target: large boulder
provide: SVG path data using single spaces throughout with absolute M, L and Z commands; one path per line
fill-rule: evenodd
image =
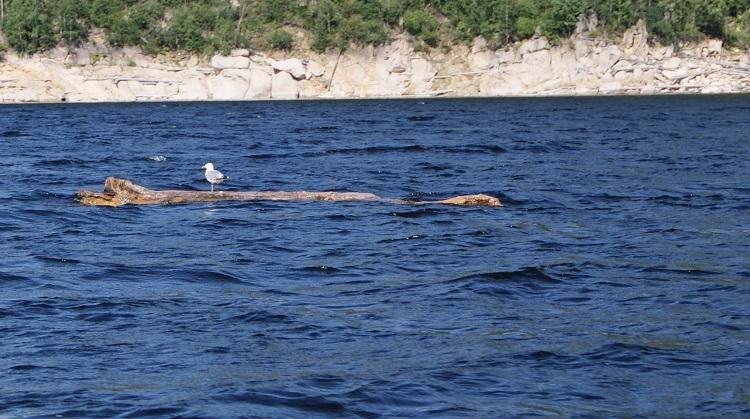
M 208 84 L 213 99 L 218 100 L 241 100 L 245 98 L 245 93 L 249 86 L 249 82 L 251 73 L 249 69 L 242 70 L 234 69 L 228 69 L 223 71 L 218 75 L 209 77 Z
M 306 67 L 307 72 L 306 76 L 307 78 L 316 77 L 321 77 L 325 74 L 325 70 L 323 66 L 316 61 L 310 60 Z
M 278 72 L 273 75 L 271 79 L 271 98 L 276 99 L 297 99 L 299 96 L 299 91 L 297 83 L 289 73 L 285 72 Z
M 247 49 L 242 48 L 238 49 L 235 49 L 231 50 L 230 55 L 232 57 L 249 57 L 250 53 L 251 52 Z
M 250 72 L 249 87 L 245 93 L 245 99 L 267 99 L 271 98 L 272 88 L 272 77 L 270 73 L 270 69 L 259 68 L 251 68 Z
M 300 59 L 293 58 L 280 61 L 272 61 L 271 65 L 274 70 L 281 72 L 286 72 L 292 76 L 296 80 L 300 80 L 305 79 L 306 75 L 306 71 L 305 66 Z
M 248 57 L 242 56 L 238 56 L 230 57 L 219 55 L 214 55 L 211 60 L 211 65 L 214 69 L 218 70 L 235 69 L 246 69 L 249 67 L 250 61 Z

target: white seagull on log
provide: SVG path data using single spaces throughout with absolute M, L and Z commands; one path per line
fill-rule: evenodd
M 223 182 L 229 178 L 214 168 L 213 164 L 210 162 L 201 167 L 205 170 L 205 175 L 206 179 L 211 185 L 211 193 L 213 190 L 214 184 L 219 184 Z

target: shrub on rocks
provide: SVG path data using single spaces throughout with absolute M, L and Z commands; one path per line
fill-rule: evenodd
M 271 48 L 278 50 L 291 50 L 293 46 L 293 36 L 288 32 L 282 29 L 278 29 L 271 31 L 268 37 L 268 41 Z

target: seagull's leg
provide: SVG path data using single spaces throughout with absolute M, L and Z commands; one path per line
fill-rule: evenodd
M 213 192 L 214 191 L 213 186 L 214 186 L 211 182 L 211 192 Z

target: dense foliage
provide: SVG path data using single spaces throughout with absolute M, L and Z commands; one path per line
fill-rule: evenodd
M 2 25 L 8 44 L 21 53 L 34 53 L 58 44 L 76 45 L 86 40 L 91 28 L 105 28 L 108 42 L 115 46 L 138 45 L 150 52 L 177 50 L 206 53 L 240 47 L 291 49 L 296 41 L 289 30 L 302 27 L 312 35 L 312 48 L 321 51 L 329 47 L 345 48 L 348 44 L 379 44 L 387 41 L 395 30 L 404 30 L 414 35 L 418 42 L 431 47 L 469 41 L 479 35 L 499 45 L 530 37 L 539 31 L 554 40 L 568 35 L 574 30 L 580 14 L 597 15 L 602 32 L 616 34 L 643 18 L 653 36 L 664 43 L 676 43 L 710 37 L 722 38 L 730 45 L 750 48 L 750 0 L 234 0 L 54 0 L 0 0 L 5 2 L 5 14 Z

